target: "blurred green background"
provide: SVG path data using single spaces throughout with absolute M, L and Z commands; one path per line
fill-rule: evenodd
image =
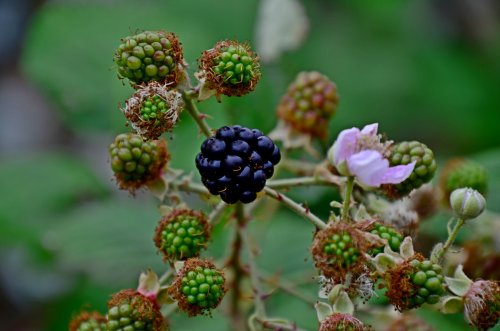
M 112 55 L 121 38 L 140 29 L 164 29 L 176 33 L 182 41 L 190 71 L 195 72 L 197 56 L 219 40 L 231 38 L 254 43 L 257 26 L 265 23 L 258 21 L 259 1 L 242 0 L 124 1 L 15 1 L 1 0 L 0 5 L 1 40 L 0 65 L 0 324 L 7 330 L 66 330 L 70 316 L 84 307 L 103 311 L 110 294 L 122 288 L 135 287 L 139 272 L 150 266 L 159 273 L 165 268 L 152 243 L 153 230 L 159 217 L 155 200 L 146 193 L 133 198 L 116 189 L 108 166 L 107 147 L 117 133 L 125 131 L 125 119 L 117 108 L 132 94 L 132 88 L 118 80 L 113 67 Z M 331 124 L 330 143 L 343 128 L 379 121 L 381 130 L 394 140 L 418 139 L 432 148 L 442 164 L 449 157 L 466 156 L 485 166 L 490 176 L 489 209 L 500 212 L 500 7 L 495 0 L 424 0 L 418 1 L 302 0 L 309 23 L 308 33 L 299 48 L 285 52 L 275 61 L 262 65 L 263 76 L 254 93 L 241 98 L 223 98 L 222 103 L 211 100 L 200 105 L 201 110 L 214 118 L 209 120 L 212 127 L 235 122 L 268 131 L 276 125 L 275 107 L 288 85 L 300 70 L 319 70 L 337 83 L 341 99 L 338 112 Z M 281 211 L 270 220 L 259 220 L 252 226 L 261 246 L 260 266 L 271 273 L 278 272 L 288 279 L 299 280 L 313 275 L 308 252 L 312 231 L 309 225 L 286 211 Z M 203 139 L 185 113 L 169 142 L 173 166 L 192 170 L 194 154 Z M 317 328 L 316 315 L 311 306 L 280 293 L 269 301 L 269 314 L 295 319 L 301 327 L 312 330 Z M 187 318 L 181 314 L 173 314 L 173 330 L 227 330 L 227 323 L 220 312 L 212 318 Z M 295 196 L 306 200 L 319 215 L 328 215 L 327 203 L 333 192 L 323 189 L 303 189 Z M 422 312 L 438 330 L 467 330 L 463 317 Z M 222 225 L 216 229 L 215 239 L 207 255 L 224 256 L 230 229 Z M 301 286 L 305 293 L 314 300 L 316 291 L 313 285 Z M 437 226 L 444 231 L 445 224 L 437 222 Z

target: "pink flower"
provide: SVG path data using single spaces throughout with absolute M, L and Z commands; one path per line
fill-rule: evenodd
M 381 152 L 386 147 L 380 141 L 380 137 L 377 135 L 378 123 L 374 123 L 366 126 L 361 131 L 357 128 L 346 129 L 341 132 L 328 154 L 331 163 L 336 167 L 340 174 L 347 176 L 355 176 L 360 184 L 372 187 L 378 187 L 383 184 L 397 184 L 402 182 L 410 176 L 415 166 L 415 162 L 405 165 L 390 167 L 388 161 Z

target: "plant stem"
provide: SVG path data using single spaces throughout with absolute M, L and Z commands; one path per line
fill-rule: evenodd
M 245 225 L 241 224 L 238 228 L 244 244 L 248 251 L 248 256 L 249 274 L 253 289 L 254 289 L 254 297 L 255 313 L 256 317 L 265 318 L 266 314 L 265 307 L 263 299 L 264 294 L 261 288 L 260 284 L 259 273 L 256 264 L 255 258 L 255 254 L 254 250 L 252 250 L 249 236 Z M 238 209 L 241 209 L 241 214 L 243 211 L 243 205 L 240 203 L 238 203 L 237 208 L 237 214 L 239 214 Z M 238 206 L 241 205 L 241 207 Z
M 465 223 L 464 219 L 458 218 L 457 217 L 457 221 L 455 225 L 449 234 L 448 238 L 443 246 L 441 251 L 436 254 L 436 262 L 440 261 L 454 242 L 457 236 L 459 231 L 461 228 Z
M 172 277 L 174 273 L 174 269 L 171 268 L 168 270 L 160 276 L 159 281 L 160 285 L 162 285 Z
M 264 273 L 261 269 L 259 279 L 265 282 L 271 286 L 275 287 L 307 303 L 312 307 L 317 301 L 313 299 L 306 295 L 296 288 L 296 284 L 293 283 L 289 280 L 279 277 L 279 280 L 274 280 L 272 276 L 271 277 L 268 273 Z
M 316 185 L 335 186 L 335 184 L 321 177 L 309 176 L 310 177 L 287 178 L 285 179 L 269 180 L 266 185 L 274 189 L 287 188 L 298 186 L 311 186 Z
M 222 201 L 221 200 L 209 215 L 208 218 L 208 223 L 212 225 L 218 221 L 221 215 L 224 211 L 226 209 L 227 205 L 225 202 Z
M 190 192 L 202 195 L 208 195 L 210 194 L 206 188 L 203 185 L 195 183 L 188 181 L 183 180 L 181 181 L 175 181 L 171 183 L 171 185 L 175 191 L 176 190 Z
M 352 176 L 348 176 L 345 188 L 345 192 L 343 206 L 341 216 L 341 220 L 346 221 L 350 219 L 349 210 L 352 192 L 354 184 L 354 177 Z
M 255 315 L 254 320 L 262 325 L 265 329 L 283 331 L 307 331 L 305 330 L 297 327 L 296 325 L 289 322 L 285 324 L 283 320 L 279 322 L 275 320 L 271 319 L 263 319 L 256 316 Z
M 183 91 L 183 98 L 185 102 L 185 108 L 189 115 L 193 118 L 203 134 L 208 137 L 212 136 L 212 130 L 205 120 L 204 115 L 200 113 L 196 105 L 192 94 L 185 91 Z
M 239 203 L 235 211 L 236 227 L 234 234 L 234 238 L 229 249 L 230 255 L 225 264 L 232 272 L 231 288 L 232 290 L 229 307 L 229 315 L 231 323 L 231 328 L 234 330 L 241 330 L 243 331 L 247 329 L 243 313 L 240 308 L 240 299 L 242 295 L 242 280 L 245 275 L 245 271 L 242 266 L 240 257 L 242 249 L 242 238 L 239 229 L 240 223 L 244 222 L 244 215 L 242 209 L 238 207 Z
M 312 214 L 310 210 L 297 203 L 291 199 L 284 195 L 276 191 L 269 187 L 265 187 L 264 190 L 265 194 L 275 199 L 283 204 L 291 210 L 303 217 L 309 220 L 314 225 L 319 229 L 323 229 L 326 228 L 326 224 L 320 219 L 316 215 Z

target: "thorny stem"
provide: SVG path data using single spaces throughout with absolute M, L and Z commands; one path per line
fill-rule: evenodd
M 249 272 L 250 278 L 254 291 L 254 295 L 255 315 L 258 317 L 265 318 L 266 314 L 265 307 L 263 299 L 264 294 L 261 288 L 260 283 L 259 275 L 256 264 L 255 259 L 255 253 L 251 246 L 248 231 L 246 231 L 245 225 L 240 222 L 238 229 L 242 238 L 243 242 L 246 247 L 248 251 L 248 258 Z M 238 203 L 237 208 L 237 214 L 243 215 L 243 205 L 240 203 Z
M 285 169 L 295 174 L 300 175 L 312 175 L 315 171 L 317 167 L 317 164 L 310 162 L 298 160 L 288 159 L 283 159 L 282 157 L 282 161 L 279 164 Z
M 205 195 L 209 195 L 208 191 L 205 187 L 200 184 L 192 183 L 193 182 L 183 181 L 185 182 L 173 183 L 172 182 L 172 186 L 176 188 L 177 190 L 190 192 Z
M 296 284 L 293 283 L 289 280 L 280 277 L 278 282 L 271 278 L 266 272 L 265 274 L 261 269 L 259 279 L 265 282 L 271 286 L 273 286 L 311 305 L 312 307 L 317 301 L 304 294 L 296 288 Z
M 212 130 L 205 120 L 204 115 L 200 113 L 196 105 L 193 95 L 194 94 L 187 91 L 183 91 L 183 98 L 185 102 L 185 108 L 189 115 L 193 118 L 203 134 L 208 137 L 212 136 Z
M 294 324 L 289 322 L 273 320 L 274 319 L 263 319 L 256 316 L 255 317 L 254 315 L 253 320 L 259 323 L 265 328 L 270 330 L 281 331 L 306 331 L 306 330 L 299 328 Z
M 308 177 L 288 178 L 285 179 L 269 180 L 266 185 L 274 189 L 288 188 L 298 186 L 311 186 L 316 185 L 335 186 L 335 184 L 321 177 L 312 176 Z
M 160 276 L 159 280 L 159 284 L 162 285 L 170 279 L 174 274 L 174 269 L 170 268 L 170 269 L 166 271 Z
M 246 271 L 242 267 L 240 258 L 242 247 L 242 240 L 240 232 L 238 229 L 240 224 L 244 222 L 244 215 L 242 209 L 238 203 L 235 215 L 237 226 L 236 230 L 234 234 L 234 238 L 229 249 L 231 253 L 225 264 L 229 268 L 232 270 L 232 283 L 230 287 L 232 288 L 231 298 L 229 306 L 229 314 L 233 331 L 234 330 L 246 330 L 246 326 L 243 314 L 240 308 L 240 301 L 242 286 L 242 281 Z
M 445 243 L 442 248 L 436 255 L 435 261 L 432 261 L 435 263 L 441 260 L 451 246 L 454 242 L 457 236 L 460 229 L 465 223 L 464 219 L 458 218 L 457 217 L 457 221 L 455 225 L 449 234 L 449 235 Z
M 275 199 L 299 215 L 307 219 L 312 223 L 319 229 L 323 229 L 326 228 L 326 224 L 322 220 L 312 213 L 309 209 L 302 206 L 286 196 L 280 193 L 269 187 L 265 187 L 264 190 L 265 194 Z
M 216 222 L 217 222 L 224 210 L 226 209 L 227 205 L 225 202 L 221 201 L 214 207 L 214 208 L 212 212 L 209 214 L 208 219 L 208 223 L 212 225 Z
M 345 190 L 344 200 L 342 210 L 341 216 L 341 220 L 346 221 L 350 219 L 349 210 L 351 197 L 354 184 L 354 178 L 353 176 L 349 176 L 346 183 Z

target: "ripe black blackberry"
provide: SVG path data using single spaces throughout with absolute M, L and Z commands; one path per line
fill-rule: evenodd
M 231 204 L 240 201 L 244 203 L 250 203 L 256 199 L 256 194 L 264 188 L 267 179 L 271 178 L 274 172 L 274 167 L 281 159 L 280 151 L 273 141 L 257 129 L 251 129 L 237 125 L 232 126 L 224 126 L 217 130 L 215 135 L 205 140 L 201 146 L 201 151 L 196 157 L 195 162 L 202 178 L 202 182 L 212 194 L 219 195 L 224 202 Z

